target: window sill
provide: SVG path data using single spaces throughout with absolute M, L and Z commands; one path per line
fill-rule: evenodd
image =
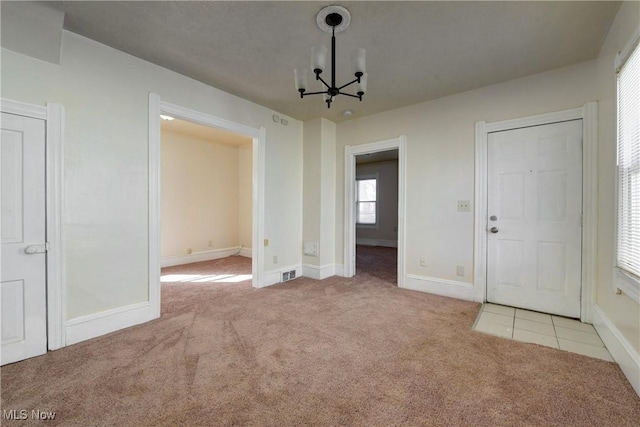
M 615 268 L 614 286 L 628 296 L 637 303 L 640 303 L 640 279 L 637 277 L 619 268 Z

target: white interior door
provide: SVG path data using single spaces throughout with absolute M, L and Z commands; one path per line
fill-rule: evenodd
M 1 176 L 1 239 L 2 243 L 1 296 L 1 361 L 2 365 L 46 353 L 47 347 L 46 326 L 46 229 L 45 206 L 46 189 L 45 184 L 45 121 L 11 114 L 2 113 L 0 146 Z
M 580 317 L 582 223 L 582 120 L 571 121 L 491 133 L 488 137 L 488 194 L 487 300 L 491 302 L 576 318 Z

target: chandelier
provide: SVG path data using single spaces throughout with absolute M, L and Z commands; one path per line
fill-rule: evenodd
M 302 98 L 307 95 L 322 95 L 329 109 L 334 98 L 339 95 L 343 95 L 359 99 L 361 102 L 363 96 L 366 92 L 367 82 L 366 63 L 365 58 L 366 50 L 361 48 L 355 50 L 352 55 L 352 68 L 355 79 L 341 86 L 336 86 L 336 60 L 335 55 L 336 47 L 335 34 L 347 28 L 350 22 L 350 14 L 346 8 L 339 6 L 327 6 L 320 11 L 317 16 L 317 23 L 321 30 L 331 33 L 331 79 L 329 84 L 321 75 L 325 70 L 328 51 L 326 47 L 316 45 L 312 47 L 311 64 L 315 76 L 315 80 L 320 81 L 323 86 L 323 90 L 314 92 L 307 92 L 307 69 L 294 69 L 295 85 Z M 356 84 L 355 94 L 343 92 L 343 89 Z

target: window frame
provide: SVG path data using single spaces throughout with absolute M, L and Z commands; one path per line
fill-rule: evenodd
M 379 227 L 379 173 L 369 174 L 357 175 L 355 181 L 355 212 L 356 228 L 363 228 L 378 229 Z M 375 212 L 375 223 L 362 223 L 358 222 L 359 216 L 359 194 L 358 181 L 371 180 L 374 179 L 376 182 L 376 189 Z
M 640 27 L 637 27 L 632 36 L 625 46 L 618 54 L 615 61 L 616 95 L 616 114 L 615 119 L 616 141 L 615 196 L 615 224 L 614 247 L 614 278 L 613 283 L 615 291 L 621 291 L 639 304 L 640 302 L 640 278 L 634 274 L 619 266 L 618 259 L 618 242 L 620 199 L 619 201 L 620 190 L 620 172 L 618 163 L 619 159 L 620 143 L 619 134 L 619 73 L 622 68 L 630 57 L 640 49 Z

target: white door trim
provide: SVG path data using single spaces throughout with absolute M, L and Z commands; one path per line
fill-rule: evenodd
M 488 154 L 488 133 L 579 119 L 583 121 L 583 187 L 582 272 L 581 313 L 581 321 L 591 323 L 593 319 L 593 309 L 595 302 L 595 289 L 597 253 L 596 249 L 597 225 L 597 102 L 590 102 L 580 108 L 522 118 L 489 123 L 482 121 L 477 122 L 475 128 L 475 146 L 476 151 L 475 162 L 475 224 L 474 273 L 475 301 L 486 302 L 487 242 L 486 230 Z
M 160 210 L 161 182 L 160 177 L 161 145 L 160 114 L 167 114 L 180 119 L 245 135 L 253 139 L 252 182 L 252 264 L 253 286 L 257 288 L 264 286 L 264 247 L 262 243 L 264 234 L 264 191 L 266 131 L 264 127 L 254 128 L 200 112 L 162 101 L 159 95 L 150 92 L 149 97 L 149 252 L 149 300 L 155 317 L 160 317 Z
M 2 98 L 0 110 L 7 113 L 29 117 L 46 121 L 46 135 L 45 139 L 46 149 L 46 236 L 49 247 L 47 254 L 47 335 L 47 350 L 54 350 L 65 346 L 66 300 L 65 280 L 64 280 L 62 212 L 64 195 L 63 178 L 63 165 L 64 129 L 65 109 L 61 104 L 49 103 L 44 107 Z
M 356 174 L 355 155 L 398 149 L 398 272 L 398 287 L 404 287 L 405 269 L 405 222 L 406 200 L 406 135 L 401 135 L 396 138 L 353 146 L 345 145 L 345 164 L 344 231 L 344 277 L 352 277 L 355 273 L 355 246 L 356 242 L 355 233 L 355 180 Z

